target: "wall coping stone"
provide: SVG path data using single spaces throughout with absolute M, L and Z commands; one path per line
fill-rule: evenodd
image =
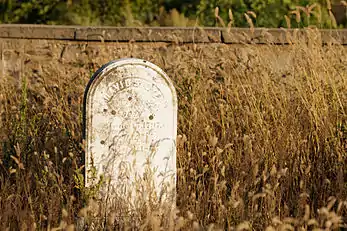
M 347 45 L 347 29 L 317 29 L 313 28 L 295 29 L 247 28 L 189 27 L 112 27 L 90 26 L 74 26 L 52 25 L 11 24 L 0 24 L 0 38 L 5 39 L 22 39 L 33 40 L 37 39 L 46 40 L 92 41 L 107 42 L 159 42 L 182 43 L 214 43 L 237 44 L 272 44 L 285 45 L 290 44 L 301 39 L 305 41 L 312 41 L 312 37 L 323 44 L 338 44 Z M 310 34 L 310 40 L 307 39 Z

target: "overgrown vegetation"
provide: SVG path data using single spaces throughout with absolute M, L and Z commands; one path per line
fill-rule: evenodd
M 308 42 L 298 41 L 286 47 L 266 45 L 187 44 L 183 45 L 167 44 L 72 44 L 64 42 L 45 41 L 46 47 L 60 55 L 42 53 L 38 56 L 19 53 L 20 59 L 4 62 L 0 88 L 0 109 L 1 113 L 0 136 L 1 147 L 0 158 L 0 220 L 1 230 L 27 230 L 60 228 L 73 231 L 78 216 L 87 219 L 101 215 L 97 204 L 90 199 L 91 193 L 83 187 L 83 150 L 81 113 L 83 92 L 92 72 L 111 59 L 134 57 L 147 59 L 163 68 L 175 83 L 179 103 L 177 152 L 178 184 L 176 230 L 198 230 L 202 227 L 208 227 L 212 230 L 295 230 L 337 230 L 347 225 L 347 57 L 346 48 L 337 44 L 322 46 L 317 32 L 311 32 L 312 36 Z M 162 227 L 174 231 L 172 224 L 161 222 L 152 209 L 142 213 L 142 222 L 144 230 L 158 230 Z M 114 226 L 115 217 L 113 212 L 106 221 L 109 228 Z M 104 222 L 99 220 L 94 224 L 99 231 Z M 115 220 L 122 223 L 127 216 Z M 19 45 L 25 40 L 18 40 Z
M 223 20 L 232 19 L 232 26 L 239 27 L 248 27 L 246 17 L 253 17 L 254 23 L 256 27 L 287 27 L 290 20 L 292 27 L 304 27 L 310 25 L 314 25 L 320 28 L 326 28 L 347 27 L 346 9 L 347 5 L 346 1 L 320 0 L 239 0 L 235 1 L 229 0 L 191 0 L 187 1 L 179 0 L 138 0 L 134 1 L 128 0 L 121 1 L 107 0 L 67 0 L 63 1 L 55 0 L 27 0 L 23 1 L 7 0 L 2 0 L 0 3 L 0 23 L 7 23 L 61 24 L 86 25 L 136 26 L 222 26 L 215 18 L 214 12 L 217 6 L 221 10 L 220 15 Z

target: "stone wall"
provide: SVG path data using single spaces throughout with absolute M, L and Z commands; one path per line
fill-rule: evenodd
M 252 31 L 248 29 L 233 29 L 207 28 L 203 30 L 198 28 L 128 28 L 94 27 L 43 26 L 25 25 L 0 25 L 0 71 L 1 77 L 7 80 L 12 79 L 18 81 L 21 76 L 30 76 L 32 84 L 38 83 L 52 85 L 63 82 L 67 85 L 80 80 L 84 87 L 92 73 L 104 64 L 111 60 L 128 57 L 134 57 L 146 59 L 155 63 L 169 72 L 186 65 L 185 60 L 191 62 L 193 57 L 199 62 L 204 61 L 213 70 L 214 65 L 222 60 L 236 63 L 240 66 L 247 65 L 251 57 L 260 56 L 269 64 L 273 66 L 273 70 L 285 73 L 290 70 L 290 62 L 296 57 L 291 48 L 292 43 L 303 43 L 310 45 L 322 43 L 329 47 L 335 47 L 331 44 L 338 44 L 347 45 L 347 30 L 323 30 L 318 32 L 313 30 L 304 30 L 256 29 Z M 335 50 L 342 54 L 342 63 L 346 56 L 346 46 L 337 45 Z M 194 57 L 200 53 L 200 58 Z

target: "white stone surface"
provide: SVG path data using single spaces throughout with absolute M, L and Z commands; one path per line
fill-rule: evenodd
M 109 196 L 125 202 L 129 205 L 136 207 L 137 202 L 143 203 L 143 199 L 148 201 L 149 195 L 161 200 L 166 199 L 175 201 L 176 179 L 176 145 L 177 119 L 177 98 L 175 90 L 168 76 L 157 66 L 147 61 L 131 58 L 111 62 L 102 67 L 94 76 L 90 85 L 87 89 L 85 102 L 86 130 L 86 152 L 85 156 L 86 164 L 86 186 L 95 185 L 103 174 L 107 183 L 101 190 L 101 196 Z M 96 169 L 93 176 L 93 165 Z

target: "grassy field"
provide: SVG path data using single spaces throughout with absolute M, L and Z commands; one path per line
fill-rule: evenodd
M 100 214 L 90 192 L 83 187 L 82 176 L 83 169 L 82 110 L 83 91 L 92 74 L 103 64 L 113 59 L 132 56 L 149 60 L 162 68 L 174 82 L 178 96 L 178 115 L 177 164 L 178 171 L 177 200 L 178 212 L 173 225 L 158 218 L 152 209 L 142 213 L 142 226 L 144 230 L 188 230 L 335 230 L 347 228 L 347 49 L 337 44 L 322 46 L 317 36 L 313 36 L 308 42 L 298 41 L 290 46 L 261 45 L 189 44 L 184 45 L 164 44 L 143 45 L 136 43 L 105 45 L 96 51 L 90 43 L 77 57 L 72 51 L 51 60 L 33 60 L 23 55 L 18 73 L 3 72 L 0 87 L 0 230 L 74 230 L 77 216 L 88 219 Z M 111 213 L 106 225 L 111 229 L 114 221 Z M 100 230 L 103 222 L 96 222 L 96 230 Z M 49 46 L 54 47 L 60 45 L 51 40 Z

